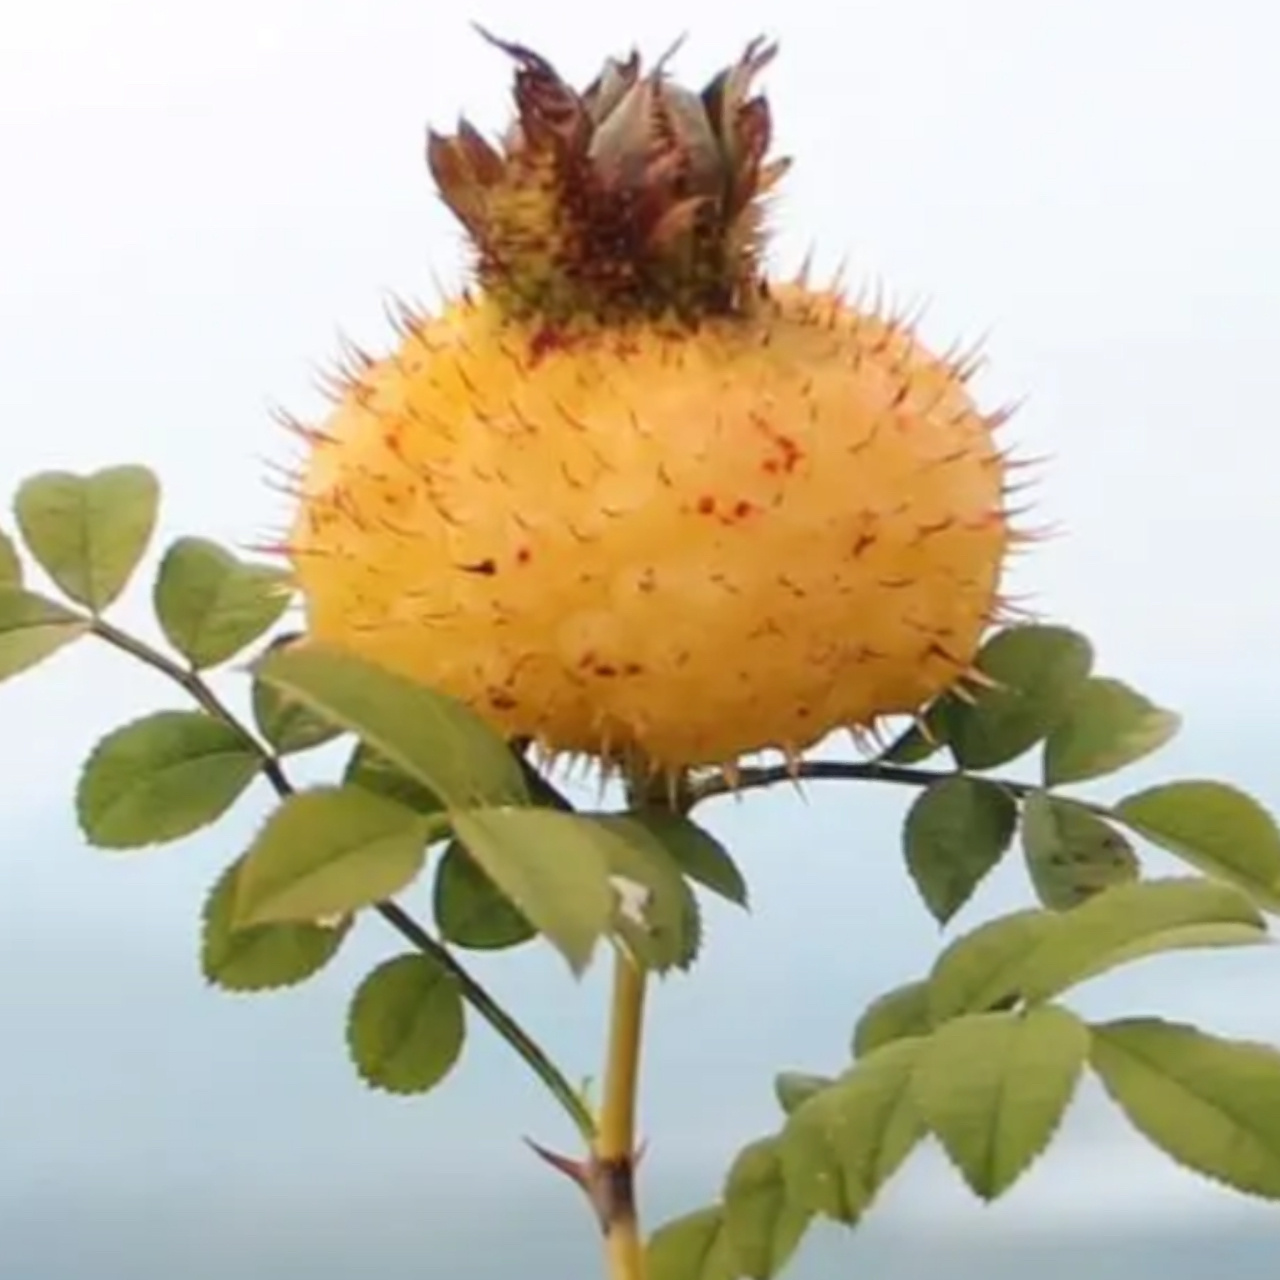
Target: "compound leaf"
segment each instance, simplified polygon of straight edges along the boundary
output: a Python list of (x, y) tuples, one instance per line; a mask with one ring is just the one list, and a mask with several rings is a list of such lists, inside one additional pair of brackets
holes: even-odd
[(912, 1082), (912, 1099), (928, 1127), (935, 1134), (973, 1192), (983, 1200), (993, 1200), (1014, 1184), (1049, 1144), (1076, 1089), (1089, 1049), (1089, 1032), (1073, 1013), (1048, 1005), (1023, 1013), (974, 1014), (947, 1023), (925, 1041)]
[(1021, 996), (1031, 1002), (1046, 1000), (1092, 977), (1144, 957), (1173, 950), (1256, 944), (1266, 940), (1266, 921), (1249, 897), (1242, 891), (1226, 883), (1196, 877), (1140, 882), (1111, 888), (1056, 918), (1056, 927), (1024, 953), (1015, 983)]
[(1123, 833), (1079, 803), (1039, 791), (1024, 797), (1021, 830), (1022, 843), (1027, 869), (1039, 900), (1052, 910), (1064, 910), (1084, 902), (1105, 888), (1138, 880), (1141, 866), (1131, 843)]
[(18, 489), (13, 505), (20, 531), (34, 558), (69, 598), (99, 614), (118, 598), (144, 553), (156, 526), (160, 492), (156, 476), (144, 466), (114, 466), (84, 476), (65, 472), (47, 472), (28, 478)]
[(1159, 785), (1128, 796), (1112, 807), (1112, 816), (1135, 833), (1178, 856), (1206, 874), (1238, 884), (1269, 910), (1280, 911), (1280, 831), (1270, 813), (1258, 801), (1231, 785), (1215, 781), (1193, 780)]
[(915, 981), (898, 987), (881, 995), (866, 1008), (855, 1028), (852, 1044), (852, 1053), (855, 1058), (862, 1058), (881, 1046), (906, 1037), (927, 1033), (931, 1029), (929, 988), (927, 982)]
[(775, 1097), (784, 1114), (790, 1115), (812, 1096), (835, 1083), (834, 1078), (808, 1073), (788, 1071), (775, 1075), (774, 1086)]
[(449, 843), (438, 865), (434, 885), (434, 915), (442, 937), (455, 945), (475, 950), (497, 950), (517, 946), (536, 936), (536, 931), (514, 904), (496, 887), (483, 870), (468, 854), (464, 846), (455, 840)]
[(731, 1164), (722, 1193), (724, 1227), (736, 1266), (735, 1274), (755, 1280), (771, 1280), (780, 1273), (793, 1256), (812, 1219), (812, 1211), (788, 1199), (778, 1138), (770, 1137), (755, 1142), (743, 1148)]
[(954, 700), (947, 695), (932, 703), (916, 722), (911, 723), (877, 758), (878, 763), (902, 765), (914, 765), (929, 759), (945, 746), (947, 741), (949, 708)]
[(374, 969), (359, 986), (351, 1002), (347, 1027), (348, 1048), (359, 1075), (372, 1087), (396, 1094), (424, 1093), (441, 1083), (458, 1061), (466, 1040), (465, 1006), (455, 977), (433, 957), (419, 952), (397, 956)]
[(665, 1224), (652, 1234), (647, 1244), (646, 1280), (739, 1280), (740, 1275), (729, 1241), (721, 1206), (717, 1205), (684, 1215)]
[(781, 1134), (781, 1152), (788, 1197), (797, 1204), (847, 1224), (855, 1223), (927, 1132), (911, 1097), (911, 1083), (925, 1039), (908, 1037), (871, 1052), (835, 1082), (806, 1101), (790, 1116)]
[(0, 588), (22, 588), (24, 580), (24, 570), (14, 540), (0, 529)]
[(1055, 728), (1092, 669), (1093, 649), (1086, 637), (1061, 626), (1019, 625), (997, 633), (983, 647), (974, 664), (998, 686), (983, 689), (972, 705), (958, 702), (948, 710), (948, 744), (961, 768), (983, 771), (1021, 756)]
[(236, 926), (287, 921), (313, 922), (353, 912), (388, 898), (410, 884), (421, 871), (432, 830), (432, 821), (397, 803), (353, 787), (321, 787), (289, 796), (269, 817), (246, 854), (237, 878)]
[(1153, 1018), (1133, 1018), (1093, 1024), (1091, 1064), (1109, 1095), (1139, 1132), (1178, 1163), (1238, 1191), (1271, 1200), (1280, 1200), (1280, 1052), (1270, 1045), (1213, 1037), (1194, 1027)]
[(748, 902), (748, 890), (739, 868), (725, 849), (709, 832), (685, 816), (657, 811), (640, 811), (628, 815), (628, 822), (648, 829), (687, 877), (735, 905), (746, 907)]
[(236, 880), (241, 863), (238, 859), (219, 878), (205, 902), (200, 957), (202, 973), (210, 983), (231, 992), (257, 992), (296, 986), (321, 970), (337, 952), (350, 930), (351, 916), (343, 917), (332, 926), (309, 923), (285, 923), (258, 925), (240, 929), (233, 928)]
[(582, 972), (589, 962), (596, 942), (612, 924), (616, 895), (610, 879), (613, 844), (619, 838), (602, 825), (582, 816), (543, 808), (494, 807), (459, 811), (453, 815), (454, 832), (477, 864), (535, 928), (558, 948), (576, 974)]
[(701, 918), (697, 901), (680, 865), (664, 843), (669, 839), (681, 840), (685, 824), (651, 821), (646, 814), (634, 813), (590, 815), (590, 819), (617, 838), (606, 842), (611, 876), (617, 895), (613, 928), (635, 958), (646, 967), (660, 972), (675, 967), (688, 970), (696, 958), (700, 942)]
[(929, 1015), (936, 1027), (962, 1014), (989, 1012), (1019, 998), (1022, 966), (1028, 952), (1052, 935), (1061, 920), (1056, 914), (1037, 909), (1028, 909), (1011, 913), (985, 923), (957, 939), (940, 954), (928, 979)]
[[(280, 757), (310, 750), (329, 742), (341, 735), (343, 729), (317, 714), (305, 704), (256, 678), (252, 682), (251, 704), (255, 723), (262, 736)], [(284, 647), (302, 638), (297, 632), (277, 637), (270, 643), (269, 652)]]
[(0, 682), (36, 665), (88, 632), (91, 626), (89, 619), (66, 608), (57, 602), (15, 586), (0, 586)]
[(419, 782), (449, 807), (530, 803), (521, 766), (503, 739), (483, 720), (460, 701), (407, 679), (344, 650), (308, 642), (270, 652), (255, 664), (256, 676), (307, 705), (327, 719), (355, 733), (386, 760)]
[(153, 604), (161, 627), (170, 644), (197, 670), (210, 668), (227, 661), (265, 633), (284, 613), (290, 601), (290, 576), (284, 570), (265, 565), (246, 563), (215, 543), (202, 538), (186, 537), (176, 540), (164, 553), (153, 589)]
[(983, 779), (959, 775), (935, 781), (918, 796), (907, 814), (903, 835), (906, 865), (928, 909), (944, 925), (969, 899), (979, 883), (998, 862), (1011, 843), (1017, 824), (1017, 803), (1010, 794), (996, 783)]
[(1165, 746), (1179, 731), (1182, 721), (1176, 713), (1159, 707), (1120, 680), (1092, 676), (1078, 688), (1062, 719), (1055, 725), (1044, 743), (1043, 776), (1046, 787), (1077, 782), (1116, 772)]
[(394, 800), (426, 816), (445, 815), (446, 810), (440, 799), (418, 781), (365, 742), (359, 742), (348, 761), (343, 780), (345, 784), (357, 786), (386, 798)]
[(261, 758), (252, 744), (236, 728), (203, 712), (161, 711), (134, 721), (103, 738), (94, 749), (81, 772), (76, 794), (77, 818), (88, 841), (103, 849), (129, 849), (175, 841), (217, 821), (247, 788), (261, 767)]

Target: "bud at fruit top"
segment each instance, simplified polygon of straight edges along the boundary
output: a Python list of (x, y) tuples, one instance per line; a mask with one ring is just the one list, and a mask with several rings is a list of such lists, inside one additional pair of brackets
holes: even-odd
[(429, 136), (429, 169), (474, 252), (472, 288), (433, 315), (400, 309), (397, 346), (380, 359), (361, 355), (343, 372), (327, 422), (299, 430), (308, 444), (288, 546), (312, 638), (344, 647), (467, 702), (508, 736), (533, 738), (549, 753), (584, 753), (607, 765), (734, 768), (742, 755), (773, 747), (793, 758), (840, 726), (862, 733), (890, 714), (911, 714), (966, 679), (985, 629), (1000, 620), (999, 578), (1014, 535), (1004, 503), (1007, 465), (992, 436), (1003, 415), (983, 415), (966, 386), (972, 366), (929, 353), (904, 319), (851, 304), (839, 292), (766, 277), (763, 205), (787, 164), (769, 157), (770, 108), (753, 84), (775, 51), (757, 42), (698, 93), (671, 81), (664, 60), (646, 72), (637, 56), (611, 61), (585, 90), (573, 90), (539, 54), (502, 44), (515, 63), (515, 120), (498, 146), (464, 121), (453, 136)]

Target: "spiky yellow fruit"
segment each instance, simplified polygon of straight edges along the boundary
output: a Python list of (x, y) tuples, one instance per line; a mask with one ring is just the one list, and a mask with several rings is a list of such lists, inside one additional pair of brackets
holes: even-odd
[(501, 156), (464, 125), (457, 138), (431, 141), (436, 179), (477, 246), (480, 288), (433, 317), (404, 312), (399, 348), (384, 359), (359, 358), (322, 430), (304, 432), (310, 442), (289, 546), (312, 637), (344, 646), (467, 701), (510, 736), (535, 738), (551, 751), (645, 760), (666, 770), (732, 762), (763, 747), (799, 753), (838, 727), (867, 728), (891, 713), (912, 713), (963, 677), (997, 608), (1000, 573), (1012, 536), (1004, 506), (1005, 462), (957, 364), (926, 352), (907, 325), (799, 284), (769, 285), (758, 269), (758, 198), (782, 167), (764, 165), (768, 113), (746, 88), (765, 56), (754, 49), (698, 98), (631, 63), (611, 65), (585, 95), (573, 94), (542, 60), (517, 48), (519, 123)]

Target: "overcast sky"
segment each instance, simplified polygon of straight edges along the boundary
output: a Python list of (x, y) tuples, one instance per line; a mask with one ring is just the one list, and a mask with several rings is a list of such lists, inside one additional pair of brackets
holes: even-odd
[[(812, 244), (819, 263), (908, 303), (929, 300), (925, 334), (939, 346), (986, 335), (985, 401), (1026, 400), (1009, 434), (1028, 455), (1047, 455), (1034, 518), (1064, 531), (1024, 561), (1012, 584), (1098, 642), (1102, 666), (1187, 714), (1185, 738), (1132, 782), (1179, 773), (1234, 777), (1280, 806), (1271, 753), (1280, 698), (1273, 657), (1280, 616), (1271, 549), (1280, 544), (1276, 433), (1280, 404), (1280, 89), (1273, 69), (1280, 23), (1260, 0), (1035, 6), (1010, 0), (698, 4), (441, 6), (418, 0), (232, 0), (200, 5), (144, 0), (44, 0), (0, 15), (0, 488), (42, 468), (147, 461), (167, 487), (163, 537), (183, 531), (250, 543), (282, 515), (265, 470), (289, 452), (267, 409), (318, 410), (313, 374), (334, 356), (339, 331), (374, 349), (390, 340), (380, 309), (390, 291), (430, 300), (459, 270), (458, 234), (430, 190), (421, 152), (425, 126), (452, 127), (460, 110), (490, 131), (505, 121), (510, 66), (467, 27), (470, 18), (539, 48), (578, 80), (634, 42), (653, 56), (687, 29), (678, 71), (700, 81), (759, 31), (781, 38), (782, 56), (767, 75), (780, 148), (797, 159), (777, 212), (776, 264), (791, 269)], [(0, 1220), (42, 1203), (56, 1218), (130, 1189), (149, 1199), (161, 1181), (173, 1214), (248, 1232), (256, 1190), (305, 1186), (297, 1221), (355, 1240), (351, 1206), (393, 1184), (442, 1182), (442, 1133), (454, 1197), (543, 1185), (512, 1139), (527, 1128), (555, 1137), (556, 1119), (480, 1033), (464, 1074), (436, 1098), (404, 1105), (360, 1092), (343, 1062), (338, 1028), (345, 991), (389, 942), (371, 926), (332, 973), (297, 995), (253, 1004), (203, 992), (191, 966), (191, 936), (202, 890), (264, 811), (256, 793), (219, 837), (129, 861), (86, 852), (67, 813), (73, 770), (98, 733), (175, 697), (113, 656), (84, 650), (0, 691), (0, 1014), (8, 1053), (0, 1058)], [(779, 1066), (836, 1067), (852, 1017), (870, 996), (926, 966), (938, 939), (905, 883), (894, 843), (904, 797), (828, 791), (708, 813), (748, 866), (759, 907), (752, 919), (716, 914), (705, 969), (659, 996), (650, 1113), (654, 1181), (688, 1177), (698, 1197), (735, 1144), (771, 1124), (768, 1075)], [(1244, 1212), (1235, 1198), (1164, 1166), (1100, 1106), (1084, 1106), (1056, 1151), (984, 1223), (1010, 1232), (1064, 1220), (1082, 1228)], [(1087, 996), (1080, 1007), (1205, 1017), (1229, 1032), (1280, 1035), (1276, 957), (1261, 953), (1154, 963)], [(491, 971), (585, 1072), (593, 1068), (599, 984), (577, 992), (547, 956)], [(938, 1159), (924, 1157), (895, 1186), (888, 1215), (978, 1216)], [(156, 1257), (111, 1214), (97, 1239), (143, 1276)], [(1014, 866), (985, 890), (963, 924), (1018, 903), (1027, 890)], [(452, 1271), (461, 1277), (486, 1234), (479, 1223)], [(120, 616), (145, 627), (143, 586)]]

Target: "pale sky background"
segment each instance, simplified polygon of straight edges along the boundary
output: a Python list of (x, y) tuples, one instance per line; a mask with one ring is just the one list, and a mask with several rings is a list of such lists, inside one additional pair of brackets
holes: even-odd
[[(806, 248), (906, 303), (930, 299), (925, 332), (938, 345), (987, 334), (986, 402), (1027, 398), (1008, 436), (1046, 463), (1033, 516), (1064, 531), (1024, 561), (1014, 581), (1041, 610), (1092, 635), (1103, 667), (1187, 716), (1180, 743), (1101, 793), (1173, 776), (1229, 776), (1280, 807), (1272, 749), (1280, 697), (1272, 659), (1280, 618), (1272, 549), (1280, 545), (1276, 431), (1280, 405), (1280, 85), (1273, 70), (1280, 24), (1263, 0), (1032, 5), (1009, 0), (699, 4), (438, 6), (411, 0), (226, 0), (215, 6), (136, 0), (45, 0), (0, 14), (0, 488), (37, 469), (145, 461), (166, 484), (165, 539), (183, 531), (248, 543), (280, 516), (265, 464), (288, 453), (267, 406), (317, 411), (312, 372), (333, 357), (339, 330), (374, 349), (391, 340), (380, 309), (389, 291), (430, 299), (459, 269), (458, 234), (431, 192), (421, 152), (426, 125), (451, 128), (460, 109), (489, 132), (506, 121), (509, 66), (468, 29), (469, 18), (538, 47), (578, 81), (634, 42), (652, 56), (687, 29), (678, 70), (698, 82), (759, 31), (781, 38), (782, 56), (767, 75), (780, 148), (797, 159), (778, 210), (777, 264), (793, 268)], [(202, 892), (266, 810), (257, 790), (217, 835), (138, 857), (110, 857), (84, 848), (68, 812), (75, 768), (98, 734), (177, 697), (111, 654), (83, 649), (0, 691), (0, 1272), (35, 1280), (242, 1276), (498, 1276), (517, 1260), (527, 1275), (593, 1274), (595, 1241), (578, 1205), (520, 1150), (518, 1133), (563, 1140), (559, 1119), (481, 1028), (459, 1075), (435, 1096), (403, 1103), (361, 1090), (344, 1060), (339, 1024), (349, 987), (395, 943), (372, 922), (318, 982), (289, 995), (250, 1001), (204, 991), (192, 960)], [(776, 1068), (838, 1069), (853, 1018), (871, 996), (927, 967), (939, 938), (909, 889), (896, 845), (905, 795), (826, 789), (703, 814), (745, 863), (757, 904), (753, 916), (712, 909), (709, 952), (693, 979), (668, 982), (654, 1001), (645, 1200), (655, 1220), (708, 1199), (729, 1153), (776, 1122), (768, 1084)], [(1043, 1277), (1071, 1274), (1063, 1241), (1132, 1238), (1127, 1277), (1170, 1271), (1157, 1234), (1185, 1228), (1225, 1250), (1247, 1236), (1280, 1245), (1280, 1208), (1255, 1206), (1170, 1167), (1088, 1096), (1047, 1158), (996, 1208), (979, 1209), (933, 1152), (914, 1159), (864, 1233), (814, 1247), (835, 1266), (938, 1267), (918, 1252), (934, 1239), (968, 1247), (989, 1280), (995, 1251), (1033, 1236)], [(1083, 992), (1081, 1010), (1193, 1017), (1227, 1033), (1280, 1036), (1280, 958), (1259, 952), (1154, 962)], [(537, 951), (479, 966), (582, 1075), (594, 1069), (602, 991), (597, 977), (576, 989), (553, 958)], [(1028, 890), (1013, 859), (965, 912), (961, 927), (1022, 902)], [(120, 616), (145, 625), (145, 581)], [(1265, 1275), (1259, 1255), (1241, 1256), (1230, 1276)]]

